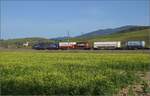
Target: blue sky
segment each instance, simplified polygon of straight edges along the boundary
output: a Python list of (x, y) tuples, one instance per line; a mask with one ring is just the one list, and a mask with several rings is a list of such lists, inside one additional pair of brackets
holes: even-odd
[(150, 25), (150, 0), (98, 0), (93, 0), (95, 1), (89, 0), (79, 0), (75, 1), (64, 0), (60, 1), (60, 0), (53, 1), (53, 0), (49, 1), (45, 0), (44, 1), (40, 0), (35, 0), (30, 1), (26, 0), (22, 1), (16, 0), (12, 1), (8, 0), (2, 0), (1, 3), (1, 26), (2, 38), (5, 39), (13, 38), (32, 37), (44, 37), (48, 38), (59, 37), (65, 36), (67, 31), (69, 31), (71, 36), (74, 36), (93, 31), (99, 29), (112, 28), (127, 25)]

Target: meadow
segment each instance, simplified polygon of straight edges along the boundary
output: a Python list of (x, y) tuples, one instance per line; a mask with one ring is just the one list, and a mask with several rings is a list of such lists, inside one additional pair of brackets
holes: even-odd
[(0, 69), (1, 75), (0, 73), (1, 93), (3, 95), (100, 95), (104, 95), (108, 96), (109, 95), (116, 94), (123, 88), (129, 85), (131, 85), (140, 81), (140, 79), (137, 73), (140, 72), (145, 72), (150, 70), (150, 55), (146, 53), (100, 53), (98, 52), (94, 53), (90, 52), (86, 53), (82, 52), (77, 53), (75, 52), (61, 52), (52, 52), (54, 53), (46, 52), (23, 52), (25, 51), (17, 52), (4, 52), (0, 51)]

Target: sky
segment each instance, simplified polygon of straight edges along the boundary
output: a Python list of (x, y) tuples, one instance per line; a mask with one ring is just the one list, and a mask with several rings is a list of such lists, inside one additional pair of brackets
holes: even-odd
[(43, 37), (47, 38), (62, 37), (67, 35), (67, 32), (69, 32), (71, 36), (75, 36), (79, 35), (100, 29), (113, 28), (122, 26), (127, 25), (150, 25), (150, 0), (71, 0), (73, 1), (65, 0), (55, 0), (57, 1), (52, 0), (48, 1), (48, 0), (41, 1), (43, 0), (21, 0), (23, 1), (15, 0), (1, 0), (0, 2), (1, 4), (0, 9), (1, 15), (0, 13), (1, 19), (0, 23), (1, 27), (1, 37), (4, 39), (20, 38), (27, 37)]

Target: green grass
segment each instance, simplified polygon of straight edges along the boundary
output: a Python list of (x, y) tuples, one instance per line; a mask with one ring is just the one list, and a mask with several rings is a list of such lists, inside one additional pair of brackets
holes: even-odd
[(104, 95), (109, 96), (107, 95), (115, 94), (122, 88), (128, 85), (138, 81), (138, 77), (135, 73), (139, 71), (148, 71), (150, 68), (150, 55), (145, 53), (81, 53), (83, 52), (77, 53), (61, 53), (30, 52), (0, 52), (1, 58), (0, 57), (1, 85), (1, 91), (3, 95), (65, 95)]

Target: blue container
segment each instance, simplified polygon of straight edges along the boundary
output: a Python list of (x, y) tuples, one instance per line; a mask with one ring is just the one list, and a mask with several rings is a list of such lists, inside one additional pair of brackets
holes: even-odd
[(130, 49), (134, 49), (132, 48), (136, 49), (134, 48), (139, 49), (145, 48), (145, 41), (128, 41), (126, 44), (126, 46)]

